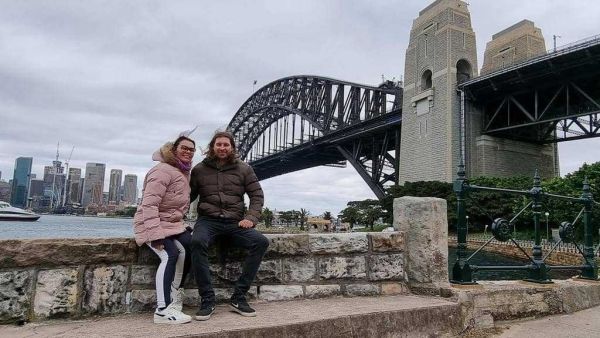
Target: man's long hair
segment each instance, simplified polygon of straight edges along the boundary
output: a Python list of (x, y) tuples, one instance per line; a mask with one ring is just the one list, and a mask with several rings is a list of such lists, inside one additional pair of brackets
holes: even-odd
[(228, 158), (227, 157), (227, 162), (230, 163), (234, 161), (234, 160), (238, 158), (237, 148), (235, 143), (233, 134), (227, 131), (217, 131), (212, 138), (208, 146), (208, 148), (204, 153), (208, 159), (215, 159), (216, 155), (214, 150), (214, 146), (217, 138), (223, 137), (228, 138), (231, 144), (232, 148), (232, 152)]

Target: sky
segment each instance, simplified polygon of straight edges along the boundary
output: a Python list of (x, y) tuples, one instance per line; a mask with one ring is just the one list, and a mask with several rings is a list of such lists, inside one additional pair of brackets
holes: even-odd
[[(412, 22), (431, 1), (384, 0), (364, 1), (351, 0), (189, 1), (144, 1), (96, 0), (76, 1), (0, 0), (0, 168), (3, 180), (12, 179), (15, 157), (33, 156), (33, 172), (40, 176), (56, 155), (56, 143), (60, 142), (60, 160), (65, 161), (74, 146), (70, 167), (85, 168), (85, 162), (107, 163), (107, 182), (110, 169), (122, 169), (124, 174), (136, 174), (141, 185), (144, 175), (153, 165), (151, 154), (165, 142), (174, 139), (181, 131), (200, 126), (192, 136), (203, 149), (216, 129), (225, 128), (238, 109), (254, 90), (281, 77), (304, 74), (319, 75), (369, 85), (378, 85), (382, 79), (402, 78), (405, 54)], [(600, 33), (597, 15), (600, 11), (600, 2), (593, 0), (564, 1), (560, 0), (470, 0), (469, 7), (478, 50), (478, 69), (482, 65), (485, 45), (494, 34), (523, 19), (532, 20), (542, 30), (548, 49), (552, 48), (552, 35), (558, 35), (557, 45), (568, 44)], [(335, 216), (350, 201), (376, 197), (352, 167), (343, 168), (317, 167), (262, 181), (267, 207), (279, 210), (307, 208), (314, 216), (330, 210)], [(585, 162), (590, 163), (600, 160), (600, 138), (559, 143), (561, 174), (572, 172)], [(194, 161), (202, 160), (198, 152)]]

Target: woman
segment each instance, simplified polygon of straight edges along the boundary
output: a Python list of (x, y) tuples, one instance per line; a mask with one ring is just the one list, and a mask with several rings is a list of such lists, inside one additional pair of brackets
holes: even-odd
[(168, 142), (152, 155), (153, 160), (160, 162), (149, 171), (145, 177), (142, 201), (138, 208), (134, 217), (134, 225), (135, 239), (138, 245), (148, 245), (159, 257), (161, 261), (156, 273), (157, 308), (154, 314), (154, 323), (179, 324), (191, 322), (191, 317), (182, 312), (183, 285), (190, 265), (189, 245), (191, 241), (190, 229), (185, 227), (183, 218), (188, 209), (190, 192), (189, 183), (189, 175), (195, 150), (195, 142), (185, 136), (179, 136), (174, 143)]

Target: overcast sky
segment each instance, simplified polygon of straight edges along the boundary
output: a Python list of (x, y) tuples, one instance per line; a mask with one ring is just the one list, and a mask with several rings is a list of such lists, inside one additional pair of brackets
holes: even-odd
[[(199, 130), (191, 136), (204, 147), (215, 130), (225, 128), (239, 107), (252, 93), (254, 80), (258, 81), (256, 89), (276, 79), (292, 75), (313, 74), (371, 85), (379, 84), (383, 75), (388, 79), (402, 77), (404, 57), (412, 21), (432, 1), (325, 1), (120, 1), (17, 1), (1, 0), (0, 5), (0, 168), (4, 180), (12, 179), (15, 157), (33, 156), (33, 172), (41, 176), (45, 165), (51, 164), (56, 152), (56, 143), (60, 140), (60, 159), (64, 161), (74, 145), (71, 167), (85, 168), (85, 162), (107, 163), (107, 175), (113, 167), (137, 175), (140, 182), (152, 164), (151, 153), (166, 141), (174, 139), (180, 131), (199, 125)], [(600, 33), (598, 0), (567, 1), (559, 0), (471, 0), (469, 7), (477, 39), (479, 68), (482, 62), (485, 44), (493, 34), (523, 19), (529, 19), (542, 29), (548, 49), (552, 47), (552, 34), (559, 35), (558, 46)], [(315, 215), (327, 210), (336, 215), (349, 201), (375, 197), (350, 165), (345, 169), (322, 167), (289, 174), (263, 181), (267, 206), (281, 210), (305, 208)], [(575, 170), (584, 162), (594, 162), (600, 159), (600, 138), (583, 141), (562, 143), (559, 147), (562, 175)]]

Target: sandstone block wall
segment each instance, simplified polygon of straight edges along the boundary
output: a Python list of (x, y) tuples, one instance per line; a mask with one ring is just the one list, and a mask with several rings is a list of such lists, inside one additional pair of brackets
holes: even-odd
[[(138, 248), (132, 239), (64, 239), (60, 240), (0, 240), (0, 323), (11, 323), (54, 318), (75, 318), (151, 310), (155, 304), (154, 278), (158, 262), (157, 257), (147, 247)], [(260, 268), (254, 285), (249, 293), (254, 299), (268, 301), (337, 296), (366, 296), (408, 293), (405, 265), (405, 241), (403, 232), (381, 233), (267, 235), (271, 244)], [(225, 302), (231, 295), (233, 282), (239, 277), (243, 252), (233, 252), (224, 266), (212, 255), (211, 268), (217, 299)], [(198, 294), (191, 274), (186, 282), (185, 305), (194, 306), (198, 304)]]

